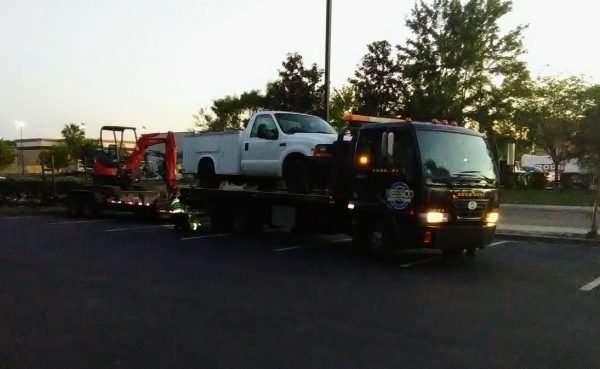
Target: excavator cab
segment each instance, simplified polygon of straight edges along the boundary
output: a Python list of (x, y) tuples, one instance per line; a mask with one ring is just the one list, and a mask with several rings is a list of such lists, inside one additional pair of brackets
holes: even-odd
[(131, 153), (135, 149), (126, 147), (127, 142), (132, 140), (137, 143), (138, 138), (136, 128), (132, 127), (116, 126), (103, 126), (100, 131), (100, 151), (96, 156), (94, 167), (94, 183), (105, 185), (123, 185), (122, 181), (118, 180), (124, 175), (123, 169)]
[[(94, 172), (93, 179), (95, 185), (105, 185), (118, 186), (124, 190), (141, 190), (139, 180), (142, 173), (142, 165), (147, 159), (147, 151), (150, 146), (164, 144), (165, 148), (162, 172), (162, 176), (166, 183), (169, 197), (174, 197), (177, 191), (175, 171), (177, 163), (177, 157), (175, 137), (171, 131), (165, 134), (155, 133), (143, 134), (138, 138), (135, 127), (105, 126), (101, 128), (100, 137), (101, 152), (96, 158), (94, 165)], [(133, 147), (127, 147), (126, 143), (131, 143), (133, 138), (135, 143)]]

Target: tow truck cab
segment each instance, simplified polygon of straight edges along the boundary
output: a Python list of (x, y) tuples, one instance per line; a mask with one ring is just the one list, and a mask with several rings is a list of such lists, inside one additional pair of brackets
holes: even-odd
[(455, 126), (397, 120), (378, 123), (372, 121), (368, 124), (363, 124), (353, 132), (351, 144), (355, 145), (350, 184), (351, 192), (348, 207), (352, 213), (352, 232), (355, 239), (375, 249), (411, 248), (420, 247), (443, 249), (449, 253), (460, 252), (465, 249), (483, 248), (492, 241), (498, 219), (498, 174), (489, 145), (484, 135), (474, 130)]

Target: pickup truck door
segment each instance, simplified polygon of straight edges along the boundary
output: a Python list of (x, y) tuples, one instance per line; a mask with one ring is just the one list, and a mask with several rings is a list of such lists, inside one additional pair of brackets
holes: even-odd
[(253, 121), (249, 136), (242, 142), (242, 148), (241, 171), (243, 175), (256, 176), (278, 176), (279, 162), (280, 154), (285, 147), (281, 147), (278, 139), (281, 135), (273, 117), (269, 114), (262, 114), (256, 116)]

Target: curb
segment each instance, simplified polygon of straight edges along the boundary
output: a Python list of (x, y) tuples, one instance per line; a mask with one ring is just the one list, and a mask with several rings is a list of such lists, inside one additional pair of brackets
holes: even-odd
[(507, 209), (530, 210), (546, 211), (563, 212), (581, 212), (588, 213), (593, 211), (593, 207), (589, 206), (569, 206), (547, 205), (541, 205), (519, 204), (501, 204), (499, 209)]
[(600, 247), (600, 239), (591, 239), (581, 238), (580, 235), (567, 234), (555, 235), (551, 235), (515, 233), (496, 232), (495, 237), (499, 239), (510, 240), (519, 240), (536, 241), (548, 243), (567, 243), (577, 245), (585, 245), (595, 247)]

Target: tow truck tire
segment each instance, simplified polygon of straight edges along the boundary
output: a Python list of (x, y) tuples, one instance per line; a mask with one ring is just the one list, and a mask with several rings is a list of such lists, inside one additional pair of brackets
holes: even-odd
[(457, 248), (452, 248), (448, 249), (442, 249), (444, 257), (457, 257), (462, 255), (464, 250), (465, 249)]
[(394, 249), (393, 244), (393, 238), (390, 229), (384, 221), (369, 224), (366, 219), (361, 223), (355, 224), (355, 231), (353, 235), (353, 247), (357, 247), (377, 256), (386, 256), (391, 255)]
[(232, 217), (230, 213), (226, 211), (214, 210), (210, 216), (210, 222), (212, 231), (218, 233), (226, 233), (231, 231), (233, 227), (233, 221)]
[(249, 209), (243, 208), (234, 210), (233, 219), (233, 231), (238, 234), (253, 235), (261, 233), (264, 227), (260, 217)]
[(299, 155), (293, 156), (285, 160), (283, 170), (283, 178), (289, 193), (298, 193), (302, 194), (309, 193), (311, 189), (310, 172), (309, 163), (307, 158)]
[(197, 174), (197, 178), (200, 186), (206, 188), (217, 188), (219, 184), (218, 178), (216, 174), (214, 164), (212, 160), (208, 158), (204, 158), (199, 161)]

